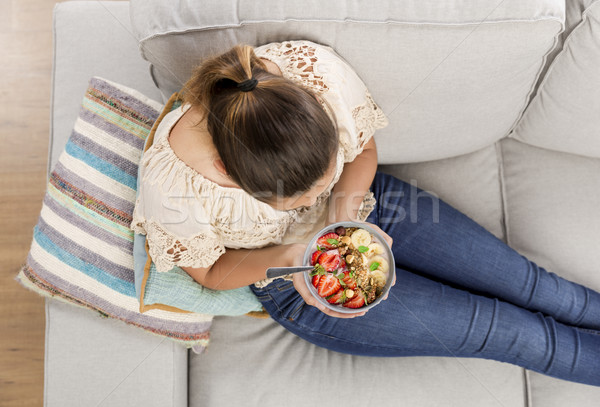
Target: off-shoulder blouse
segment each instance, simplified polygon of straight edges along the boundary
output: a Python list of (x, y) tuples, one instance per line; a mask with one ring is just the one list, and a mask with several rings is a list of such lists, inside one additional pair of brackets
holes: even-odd
[[(158, 272), (167, 272), (175, 266), (186, 267), (210, 267), (227, 249), (259, 248), (274, 244), (308, 242), (317, 231), (325, 226), (331, 191), (341, 175), (345, 163), (353, 161), (377, 129), (387, 126), (387, 118), (376, 104), (362, 81), (354, 71), (332, 48), (308, 41), (288, 41), (279, 43), (271, 43), (254, 49), (257, 56), (270, 60), (278, 66), (283, 76), (315, 92), (318, 97), (327, 101), (323, 106), (330, 116), (336, 119), (339, 135), (339, 145), (335, 178), (329, 188), (320, 195), (312, 206), (281, 211), (255, 198), (242, 189), (222, 186), (205, 177), (179, 159), (171, 148), (168, 139), (171, 129), (190, 106), (185, 104), (166, 115), (156, 130), (153, 143), (144, 153), (140, 164), (138, 197), (135, 204), (131, 226), (134, 232), (146, 235), (150, 255)], [(372, 192), (367, 192), (359, 209), (358, 220), (366, 220), (375, 203)], [(272, 280), (265, 279), (258, 282), (256, 286), (264, 286)]]

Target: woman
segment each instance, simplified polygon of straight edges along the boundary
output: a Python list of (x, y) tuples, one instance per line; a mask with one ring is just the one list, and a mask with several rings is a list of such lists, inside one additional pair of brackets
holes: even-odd
[[(376, 172), (377, 156), (373, 132), (388, 122), (355, 72), (332, 49), (307, 41), (293, 41), (257, 47), (238, 46), (201, 64), (183, 88), (183, 106), (166, 115), (157, 129), (154, 145), (145, 152), (141, 165), (143, 181), (132, 224), (134, 231), (147, 235), (151, 255), (159, 272), (179, 265), (200, 284), (215, 289), (230, 289), (249, 285), (272, 318), (295, 334), (319, 346), (346, 353), (376, 356), (451, 356), (484, 358), (507, 362), (562, 379), (600, 386), (600, 293), (558, 277), (525, 258), (462, 213), (442, 201), (390, 175)], [(392, 286), (388, 299), (366, 313), (342, 314), (324, 308), (311, 296), (300, 274), (267, 281), (265, 272), (268, 267), (300, 265), (306, 244), (317, 230), (331, 222), (359, 219), (381, 231), (393, 248), (399, 284)], [(416, 192), (420, 198), (416, 207), (410, 207)]]

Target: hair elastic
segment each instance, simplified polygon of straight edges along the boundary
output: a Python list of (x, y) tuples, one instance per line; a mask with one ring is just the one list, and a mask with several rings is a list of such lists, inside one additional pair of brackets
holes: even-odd
[(253, 77), (250, 79), (248, 79), (244, 81), (237, 84), (237, 88), (238, 88), (243, 92), (247, 92), (251, 91), (257, 87), (258, 81)]

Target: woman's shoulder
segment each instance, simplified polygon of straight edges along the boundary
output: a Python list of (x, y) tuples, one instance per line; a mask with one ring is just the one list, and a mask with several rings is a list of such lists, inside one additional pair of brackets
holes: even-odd
[(237, 184), (218, 171), (213, 162), (218, 158), (218, 154), (208, 131), (202, 114), (195, 107), (189, 107), (170, 130), (166, 136), (169, 146), (175, 156), (184, 164), (192, 169), (202, 181), (212, 182), (217, 185), (226, 188), (241, 189)]

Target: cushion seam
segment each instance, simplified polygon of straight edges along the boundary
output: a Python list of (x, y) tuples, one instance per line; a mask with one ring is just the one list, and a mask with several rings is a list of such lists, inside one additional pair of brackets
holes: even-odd
[[(527, 106), (527, 107), (539, 99), (544, 90), (546, 83), (551, 75), (556, 64), (559, 63), (565, 53), (567, 48), (573, 40), (570, 39), (581, 30), (581, 27), (588, 21), (588, 10), (600, 1), (596, 1), (583, 11), (581, 22), (575, 27), (571, 31), (564, 41), (563, 40), (562, 48), (553, 59), (539, 85), (535, 95)], [(518, 120), (511, 129), (514, 130), (511, 137), (521, 141), (525, 142), (523, 138), (517, 134), (521, 126), (522, 119), (527, 109), (525, 108)], [(542, 69), (545, 64), (546, 58), (556, 46), (556, 44), (544, 58), (544, 63)], [(564, 32), (565, 27), (563, 24), (563, 30), (557, 36), (557, 41), (563, 31)]]
[(529, 371), (527, 369), (523, 369), (525, 382), (525, 389), (524, 387), (525, 393), (525, 402), (527, 407), (533, 407), (531, 389), (531, 383)]
[(560, 36), (565, 29), (565, 22), (561, 20), (561, 29), (555, 34), (553, 43), (552, 45), (543, 56), (542, 60), (534, 79), (526, 96), (523, 104), (517, 117), (506, 133), (508, 137), (512, 137), (513, 131), (519, 124), (527, 109), (533, 100), (535, 100), (542, 90), (543, 84), (548, 75), (553, 64), (562, 51), (556, 56), (548, 69), (537, 90), (536, 95), (532, 97), (534, 90), (546, 63), (547, 59), (554, 49), (558, 46), (559, 42)]
[(248, 20), (236, 23), (206, 26), (207, 27), (196, 27), (190, 28), (165, 30), (148, 35), (138, 40), (141, 49), (142, 43), (161, 36), (186, 34), (192, 32), (237, 28), (248, 25), (271, 23), (303, 22), (332, 23), (376, 24), (387, 25), (428, 25), (451, 26), (463, 26), (487, 24), (529, 23), (533, 23), (541, 21), (558, 21), (564, 29), (564, 22), (561, 18), (552, 16), (546, 16), (544, 17), (529, 19), (511, 19), (489, 20), (451, 23), (437, 22), (416, 22), (393, 20), (378, 21), (368, 20), (340, 19), (302, 19), (294, 18), (266, 20)]
[[(56, 16), (61, 3), (56, 3), (53, 9), (52, 20), (52, 32), (53, 44), (52, 49), (53, 53), (52, 58), (52, 70), (51, 85), (50, 108), (49, 137), (48, 146), (46, 185), (50, 180), (54, 136), (54, 107), (56, 76), (56, 56), (57, 52), (56, 29), (57, 25), (56, 20)], [(43, 406), (48, 407), (48, 402), (49, 351), (50, 331), (50, 319), (49, 300), (44, 298), (45, 315), (44, 366)]]
[(45, 332), (45, 338), (44, 361), (44, 379), (43, 402), (43, 406), (46, 407), (48, 406), (48, 394), (49, 356), (49, 348), (50, 334), (50, 312), (49, 308), (50, 306), (48, 297), (44, 299), (45, 307), (45, 317), (46, 321)]
[(502, 223), (504, 236), (506, 244), (510, 246), (509, 229), (509, 219), (507, 207), (507, 197), (505, 177), (504, 160), (504, 154), (501, 144), (500, 146), (501, 141), (500, 140), (494, 144), (496, 144), (496, 152), (498, 167), (498, 173), (500, 192), (502, 212)]
[(54, 8), (53, 13), (52, 31), (53, 42), (52, 69), (51, 86), (50, 109), (49, 135), (48, 148), (48, 158), (47, 166), (46, 183), (48, 183), (50, 179), (52, 161), (54, 138), (54, 110), (56, 78), (56, 70), (57, 60), (56, 56), (57, 52), (56, 27), (57, 26), (56, 17), (60, 3), (57, 3)]
[(175, 393), (176, 389), (175, 376), (176, 378), (175, 371), (175, 345), (172, 341), (171, 346), (171, 350), (172, 370), (172, 381), (171, 379), (172, 385), (172, 406), (175, 407)]

